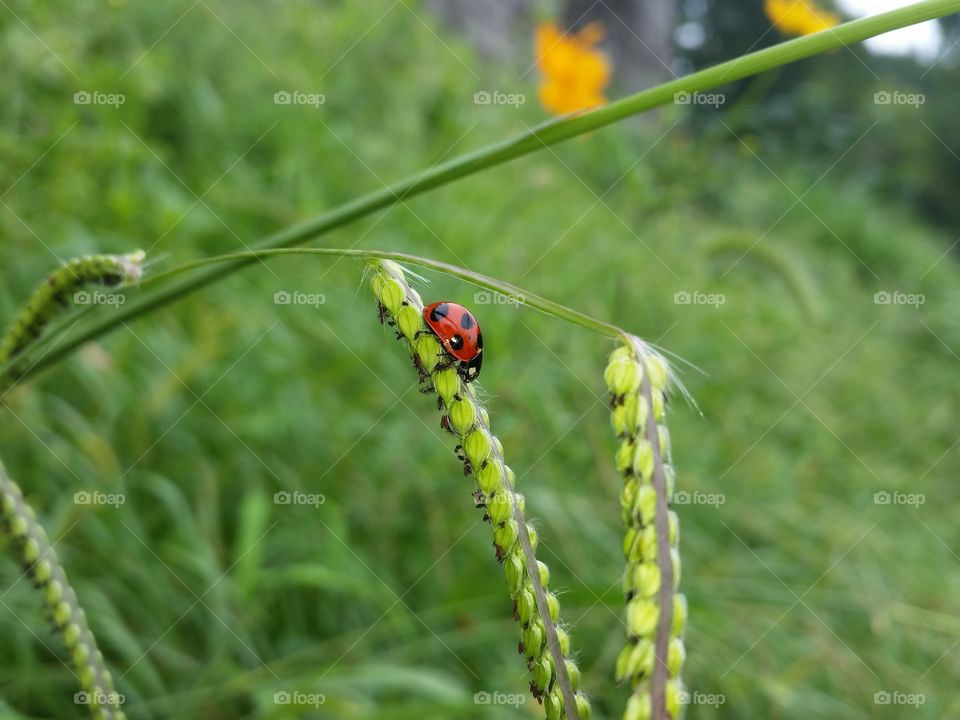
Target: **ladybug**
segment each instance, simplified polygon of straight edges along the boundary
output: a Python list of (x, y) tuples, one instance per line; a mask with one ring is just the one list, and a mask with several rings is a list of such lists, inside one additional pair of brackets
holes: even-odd
[(480, 328), (473, 314), (461, 305), (445, 301), (431, 303), (423, 309), (423, 316), (427, 325), (449, 354), (458, 364), (458, 371), (465, 383), (471, 382), (479, 376), (482, 362), (483, 338)]

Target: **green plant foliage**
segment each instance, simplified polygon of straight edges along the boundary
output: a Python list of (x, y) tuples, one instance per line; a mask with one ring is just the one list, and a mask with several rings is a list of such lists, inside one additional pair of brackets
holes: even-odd
[[(689, 706), (688, 717), (901, 718), (905, 707), (876, 705), (876, 693), (922, 693), (917, 719), (957, 715), (957, 598), (955, 493), (958, 324), (954, 238), (844, 174), (844, 160), (807, 154), (802, 142), (776, 153), (755, 138), (718, 145), (680, 124), (682, 108), (668, 106), (651, 124), (622, 123), (395, 205), (326, 236), (329, 247), (390, 247), (499, 276), (667, 347), (707, 372), (683, 375), (704, 414), (671, 407), (672, 450), (690, 502), (674, 508), (683, 523), (684, 589), (688, 602), (686, 689), (724, 701)], [(510, 638), (516, 637), (484, 525), (460, 483), (449, 480), (449, 445), (386, 329), (378, 327), (348, 263), (293, 257), (271, 259), (127, 326), (3, 394), (0, 453), (35, 505), (83, 603), (130, 717), (525, 718), (532, 707)], [(5, 324), (60, 258), (143, 247), (161, 271), (185, 259), (227, 252), (446, 158), (525, 131), (543, 121), (525, 71), (479, 58), (414, 3), (259, 4), (8, 1), (0, 14), (0, 194), (0, 314)], [(590, 690), (594, 717), (616, 717), (629, 696), (610, 674), (623, 643), (620, 493), (601, 375), (608, 342), (429, 271), (424, 297), (459, 300), (477, 311), (487, 342), (482, 384), (497, 407), (497, 433), (525, 475), (517, 479), (540, 521), (538, 549), (577, 641), (582, 686)], [(9, 551), (0, 555), (2, 716), (84, 718), (86, 709), (63, 704), (76, 690), (31, 588), (14, 584), (22, 571)], [(813, 317), (783, 274), (749, 252), (704, 253), (702, 248), (732, 236), (776, 249), (806, 281), (823, 314)], [(473, 92), (495, 87), (526, 93), (531, 101), (517, 109), (473, 105)], [(119, 107), (73, 104), (74, 92), (98, 90), (127, 96)], [(323, 92), (323, 107), (274, 105), (274, 92)], [(74, 493), (94, 490), (127, 498), (122, 507), (77, 505)], [(882, 292), (922, 295), (924, 304), (875, 304)], [(851, 144), (876, 119), (847, 118)], [(495, 693), (525, 697), (527, 704), (482, 704)], [(883, 503), (896, 492), (918, 495), (914, 504)], [(275, 303), (298, 292), (311, 302)]]

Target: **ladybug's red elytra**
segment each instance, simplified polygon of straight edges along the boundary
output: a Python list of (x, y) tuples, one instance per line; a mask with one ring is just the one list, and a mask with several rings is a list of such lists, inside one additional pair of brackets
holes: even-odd
[(461, 305), (446, 301), (431, 303), (423, 309), (423, 316), (427, 325), (441, 343), (445, 349), (459, 365), (458, 370), (464, 382), (471, 382), (477, 378), (480, 372), (482, 361), (483, 339), (479, 325), (471, 312)]

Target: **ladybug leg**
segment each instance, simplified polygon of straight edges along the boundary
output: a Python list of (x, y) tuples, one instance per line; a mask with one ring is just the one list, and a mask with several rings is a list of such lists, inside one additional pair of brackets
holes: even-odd
[(435, 370), (445, 370), (453, 366), (457, 362), (453, 357), (448, 355), (443, 359), (439, 361), (435, 367)]

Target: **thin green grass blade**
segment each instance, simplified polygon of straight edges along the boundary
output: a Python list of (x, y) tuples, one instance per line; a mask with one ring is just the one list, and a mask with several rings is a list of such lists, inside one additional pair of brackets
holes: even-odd
[[(297, 246), (379, 210), (485, 170), (671, 102), (678, 92), (697, 93), (911, 25), (960, 12), (960, 0), (926, 0), (907, 7), (850, 22), (822, 32), (794, 39), (717, 65), (634, 94), (597, 109), (552, 120), (515, 137), (471, 152), (411, 176), (267, 237), (255, 245), (256, 250)], [(65, 335), (65, 339), (55, 348), (49, 350), (39, 362), (35, 357), (25, 377), (60, 360), (81, 345), (133, 319), (208, 285), (254, 262), (252, 255), (229, 263), (200, 269), (196, 273), (138, 297), (115, 312), (99, 313), (96, 319)], [(9, 374), (9, 363), (0, 369), (0, 377)]]

